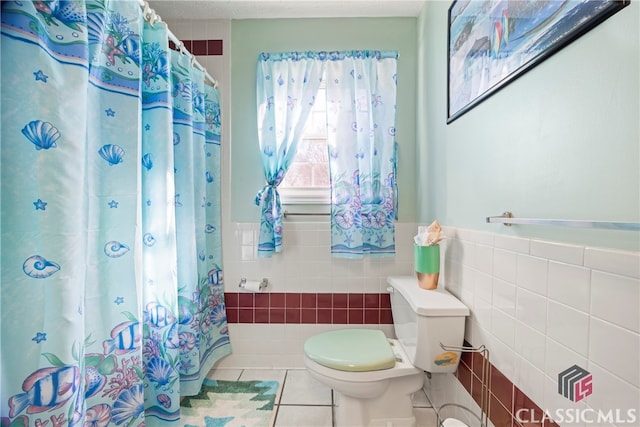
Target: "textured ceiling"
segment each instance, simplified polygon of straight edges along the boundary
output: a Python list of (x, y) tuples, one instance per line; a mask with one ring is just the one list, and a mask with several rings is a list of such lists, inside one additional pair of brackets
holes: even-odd
[(164, 19), (240, 19), (285, 18), (362, 17), (386, 17), (417, 16), (421, 10), (424, 0), (344, 0), (340, 1), (330, 0), (204, 0), (197, 1), (181, 0), (147, 0), (151, 7)]

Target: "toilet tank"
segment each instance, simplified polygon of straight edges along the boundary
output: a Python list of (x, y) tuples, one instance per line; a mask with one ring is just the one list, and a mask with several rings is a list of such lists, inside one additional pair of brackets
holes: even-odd
[(465, 324), (465, 317), (469, 315), (469, 309), (453, 295), (443, 289), (425, 290), (420, 288), (416, 276), (390, 276), (387, 280), (389, 288), (396, 337), (415, 367), (434, 373), (441, 373), (454, 372), (459, 364), (460, 352), (445, 350), (439, 344), (458, 347), (463, 345)]

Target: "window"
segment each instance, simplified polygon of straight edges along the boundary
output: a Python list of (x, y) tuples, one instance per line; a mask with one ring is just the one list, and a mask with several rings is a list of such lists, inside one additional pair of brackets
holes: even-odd
[(330, 204), (330, 183), (327, 140), (326, 90), (325, 78), (323, 78), (312, 109), (307, 120), (303, 136), (298, 144), (296, 155), (284, 179), (278, 188), (283, 204)]

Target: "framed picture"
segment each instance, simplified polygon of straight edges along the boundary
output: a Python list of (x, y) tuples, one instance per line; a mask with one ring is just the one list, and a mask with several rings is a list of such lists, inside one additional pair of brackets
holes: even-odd
[(489, 0), (485, 1), (455, 0), (450, 6), (448, 16), (448, 101), (447, 123), (450, 123), (517, 78), (630, 3), (630, 0), (555, 0), (547, 1)]

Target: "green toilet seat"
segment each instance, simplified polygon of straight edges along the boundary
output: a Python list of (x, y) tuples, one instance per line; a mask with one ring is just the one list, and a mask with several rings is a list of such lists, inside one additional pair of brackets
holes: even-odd
[(321, 333), (306, 340), (303, 350), (309, 359), (323, 366), (337, 370), (355, 372), (375, 371), (393, 368), (395, 364), (395, 357), (390, 343), (382, 331), (365, 329), (344, 329)]

